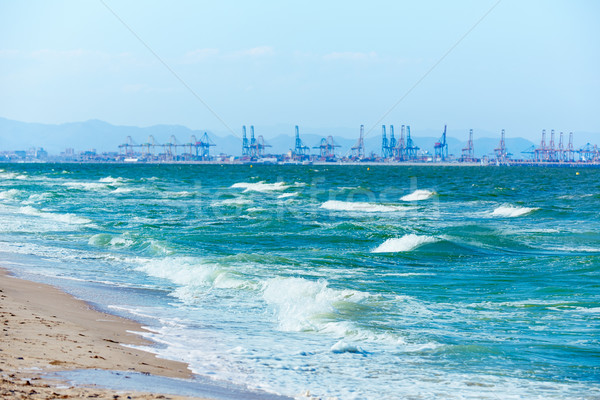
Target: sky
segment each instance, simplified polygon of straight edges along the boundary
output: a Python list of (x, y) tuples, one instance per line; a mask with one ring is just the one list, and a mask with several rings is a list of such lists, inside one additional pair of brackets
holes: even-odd
[(0, 117), (22, 121), (54, 124), (99, 119), (117, 125), (147, 126), (173, 123), (195, 129), (240, 133), (241, 125), (269, 126), (356, 127), (363, 123), (368, 130), (382, 124), (410, 124), (414, 129), (442, 129), (444, 124), (454, 129), (506, 130), (507, 137), (522, 137), (537, 141), (542, 130), (600, 132), (600, 1), (588, 0), (376, 1), (212, 1), (20, 0), (0, 0)]

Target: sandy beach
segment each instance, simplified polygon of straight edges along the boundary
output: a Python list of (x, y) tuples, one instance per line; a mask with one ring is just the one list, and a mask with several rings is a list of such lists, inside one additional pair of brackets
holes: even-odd
[(110, 399), (121, 398), (144, 399), (183, 399), (187, 397), (149, 393), (115, 391), (92, 387), (71, 387), (56, 381), (41, 378), (46, 372), (82, 369), (100, 369), (142, 373), (175, 378), (190, 378), (192, 375), (186, 364), (158, 358), (153, 354), (121, 345), (148, 345), (147, 341), (134, 333), (144, 331), (143, 327), (136, 322), (94, 310), (87, 304), (53, 287), (12, 277), (4, 270), (0, 270), (0, 313), (2, 328), (2, 339), (0, 343), (0, 398), (48, 399), (53, 398), (103, 398)]

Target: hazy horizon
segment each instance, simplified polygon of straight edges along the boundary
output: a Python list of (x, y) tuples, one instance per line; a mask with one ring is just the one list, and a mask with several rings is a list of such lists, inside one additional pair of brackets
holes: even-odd
[(442, 132), (445, 123), (452, 130), (464, 130), (463, 140), (470, 128), (500, 133), (505, 128), (507, 137), (523, 137), (537, 144), (542, 130), (600, 132), (600, 82), (599, 65), (600, 4), (580, 1), (534, 1), (523, 4), (512, 1), (397, 3), (346, 4), (342, 2), (289, 4), (264, 2), (259, 5), (231, 2), (120, 2), (33, 1), (12, 2), (0, 0), (0, 108), (5, 119), (35, 123), (60, 124), (98, 119), (119, 126), (181, 125), (196, 130), (241, 136), (241, 125), (355, 129), (355, 138), (362, 123), (370, 137), (380, 134), (381, 125), (408, 124), (417, 129)]

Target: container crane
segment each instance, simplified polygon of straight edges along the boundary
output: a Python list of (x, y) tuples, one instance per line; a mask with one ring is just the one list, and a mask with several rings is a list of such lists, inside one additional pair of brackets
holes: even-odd
[(439, 141), (434, 144), (435, 160), (439, 159), (443, 162), (444, 160), (445, 162), (448, 157), (448, 145), (446, 141), (446, 126), (445, 124), (444, 130), (442, 134), (442, 136)]

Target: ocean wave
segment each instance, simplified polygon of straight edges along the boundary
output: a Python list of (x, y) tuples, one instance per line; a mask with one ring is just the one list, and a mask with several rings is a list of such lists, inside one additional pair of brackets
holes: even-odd
[(567, 252), (571, 252), (592, 253), (600, 253), (600, 248), (595, 247), (583, 246), (561, 246), (557, 247), (553, 247), (549, 249), (553, 251)]
[(0, 175), (0, 179), (5, 180), (26, 180), (30, 178), (25, 174), (21, 174), (12, 172), (1, 172)]
[(418, 189), (413, 192), (413, 193), (403, 196), (400, 200), (405, 201), (419, 201), (428, 199), (435, 195), (436, 193), (430, 190)]
[(408, 234), (398, 238), (392, 238), (388, 239), (372, 251), (372, 253), (383, 253), (406, 252), (413, 250), (420, 246), (424, 244), (436, 242), (440, 240), (431, 236), (421, 236), (413, 234)]
[(41, 217), (45, 219), (49, 219), (54, 221), (63, 223), (71, 225), (80, 225), (89, 224), (93, 222), (91, 220), (86, 218), (77, 216), (73, 214), (68, 213), (64, 214), (48, 212), (41, 211), (33, 207), (29, 206), (25, 206), (20, 208), (19, 209), (19, 213), (27, 215)]
[(303, 278), (287, 278), (277, 277), (263, 282), (262, 297), (269, 305), (275, 309), (280, 329), (284, 331), (300, 332), (305, 331), (314, 331), (319, 332), (327, 330), (329, 322), (333, 322), (337, 307), (343, 306), (341, 303), (359, 303), (368, 298), (369, 294), (347, 289), (334, 289), (329, 287), (326, 280), (311, 281)]
[(137, 259), (138, 265), (135, 269), (139, 271), (158, 278), (166, 279), (176, 284), (182, 286), (175, 290), (175, 295), (183, 301), (190, 303), (194, 303), (200, 293), (198, 287), (231, 288), (239, 288), (247, 286), (251, 283), (238, 278), (226, 269), (216, 264), (210, 264), (204, 263), (195, 258), (189, 257), (166, 257), (159, 259)]
[(284, 193), (278, 196), (277, 198), (279, 199), (283, 199), (287, 198), (296, 197), (301, 193), (298, 192), (294, 192), (290, 193)]
[(110, 193), (117, 194), (125, 194), (133, 192), (134, 190), (130, 188), (120, 187), (119, 187), (115, 189)]
[(215, 202), (212, 203), (213, 206), (230, 206), (247, 205), (255, 203), (252, 200), (243, 198), (232, 198), (230, 199), (226, 199), (221, 201)]
[(174, 197), (178, 198), (183, 197), (193, 197), (197, 194), (195, 192), (185, 191), (180, 191), (178, 192), (169, 192), (165, 194), (165, 197)]
[(516, 206), (503, 206), (496, 207), (491, 214), (491, 215), (495, 217), (517, 217), (525, 215), (539, 209), (539, 208), (520, 207)]
[(276, 191), (281, 191), (285, 190), (290, 187), (283, 182), (265, 183), (265, 181), (261, 181), (257, 183), (239, 182), (232, 185), (231, 188), (242, 188), (245, 190), (242, 192), (259, 192), (266, 193)]
[(405, 211), (406, 207), (402, 206), (398, 206), (384, 205), (375, 203), (363, 202), (349, 202), (333, 200), (328, 200), (319, 207), (329, 210), (336, 211), (368, 212), (390, 212)]
[(31, 194), (28, 199), (22, 202), (22, 204), (28, 205), (29, 204), (34, 204), (42, 202), (51, 198), (52, 197), (52, 193), (46, 192), (42, 193), (39, 193)]
[(73, 181), (65, 182), (62, 185), (70, 189), (82, 190), (93, 191), (103, 190), (108, 189), (110, 185), (108, 183), (96, 182), (88, 182)]
[(366, 353), (362, 348), (355, 344), (352, 344), (347, 342), (343, 340), (341, 340), (336, 343), (330, 348), (331, 352), (336, 353), (360, 353), (358, 354)]
[(266, 211), (266, 209), (261, 207), (251, 207), (246, 210), (246, 211), (251, 212), (261, 212)]
[(17, 197), (21, 192), (20, 190), (14, 189), (10, 189), (6, 191), (0, 191), (0, 200), (11, 200)]
[(131, 238), (126, 235), (120, 235), (114, 236), (110, 234), (103, 233), (91, 236), (87, 244), (99, 246), (122, 247), (130, 247), (134, 245), (135, 241)]
[(123, 184), (125, 181), (125, 179), (120, 177), (114, 178), (110, 176), (109, 176), (107, 177), (106, 177), (99, 179), (99, 182), (104, 183), (106, 183), (113, 186)]

